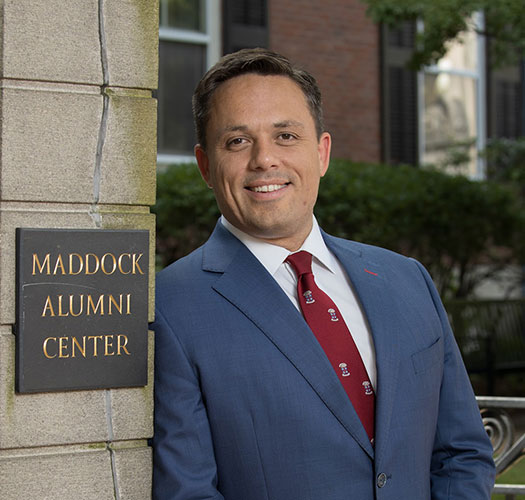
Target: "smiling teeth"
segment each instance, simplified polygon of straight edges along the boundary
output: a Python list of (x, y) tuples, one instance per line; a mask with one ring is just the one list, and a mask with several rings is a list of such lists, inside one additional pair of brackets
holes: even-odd
[(262, 185), (264, 186), (260, 186), (252, 188), (253, 191), (258, 192), (272, 192), (283, 188), (286, 185)]

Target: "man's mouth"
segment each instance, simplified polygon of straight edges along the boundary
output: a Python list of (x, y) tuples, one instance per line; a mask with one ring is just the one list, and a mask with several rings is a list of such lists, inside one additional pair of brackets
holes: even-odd
[(250, 190), (257, 193), (262, 192), (272, 192), (277, 191), (284, 188), (285, 187), (291, 183), (286, 183), (284, 184), (272, 184), (259, 186), (249, 187), (247, 188)]

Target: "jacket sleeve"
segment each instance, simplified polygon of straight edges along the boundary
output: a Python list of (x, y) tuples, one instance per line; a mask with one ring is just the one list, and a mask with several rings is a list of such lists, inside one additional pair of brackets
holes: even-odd
[(422, 265), (417, 263), (425, 279), (441, 322), (444, 339), (444, 367), (440, 395), (438, 421), (431, 463), (431, 488), (433, 500), (489, 500), (494, 483), (495, 469), (492, 456), (493, 450), (490, 441), (482, 423), (479, 409), (446, 313), (438, 294), (429, 275)]
[(175, 333), (160, 311), (156, 310), (156, 321), (152, 326), (155, 332), (155, 399), (153, 453), (153, 500), (223, 500), (223, 496), (217, 490), (217, 472), (209, 423), (205, 406), (201, 394), (197, 375)]

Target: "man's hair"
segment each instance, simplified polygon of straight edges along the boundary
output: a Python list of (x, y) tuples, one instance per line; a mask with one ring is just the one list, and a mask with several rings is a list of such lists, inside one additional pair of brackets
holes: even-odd
[(206, 130), (209, 119), (211, 101), (214, 93), (221, 84), (234, 77), (246, 74), (275, 75), (288, 77), (298, 85), (304, 94), (314, 121), (318, 138), (323, 133), (324, 129), (320, 90), (314, 77), (304, 70), (296, 67), (285, 57), (269, 50), (260, 48), (244, 49), (225, 56), (207, 72), (196, 87), (192, 100), (194, 121), (197, 139), (202, 148), (206, 149)]

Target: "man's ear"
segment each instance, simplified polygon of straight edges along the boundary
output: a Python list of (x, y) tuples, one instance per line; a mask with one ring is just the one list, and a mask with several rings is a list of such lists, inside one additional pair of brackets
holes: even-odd
[(207, 154), (200, 144), (197, 144), (194, 149), (195, 156), (199, 170), (203, 179), (210, 188), (213, 187), (210, 180), (209, 159)]
[(328, 168), (330, 160), (331, 144), (331, 137), (328, 132), (324, 132), (321, 136), (319, 140), (318, 149), (319, 154), (320, 170), (320, 174), (322, 178), (324, 176)]

